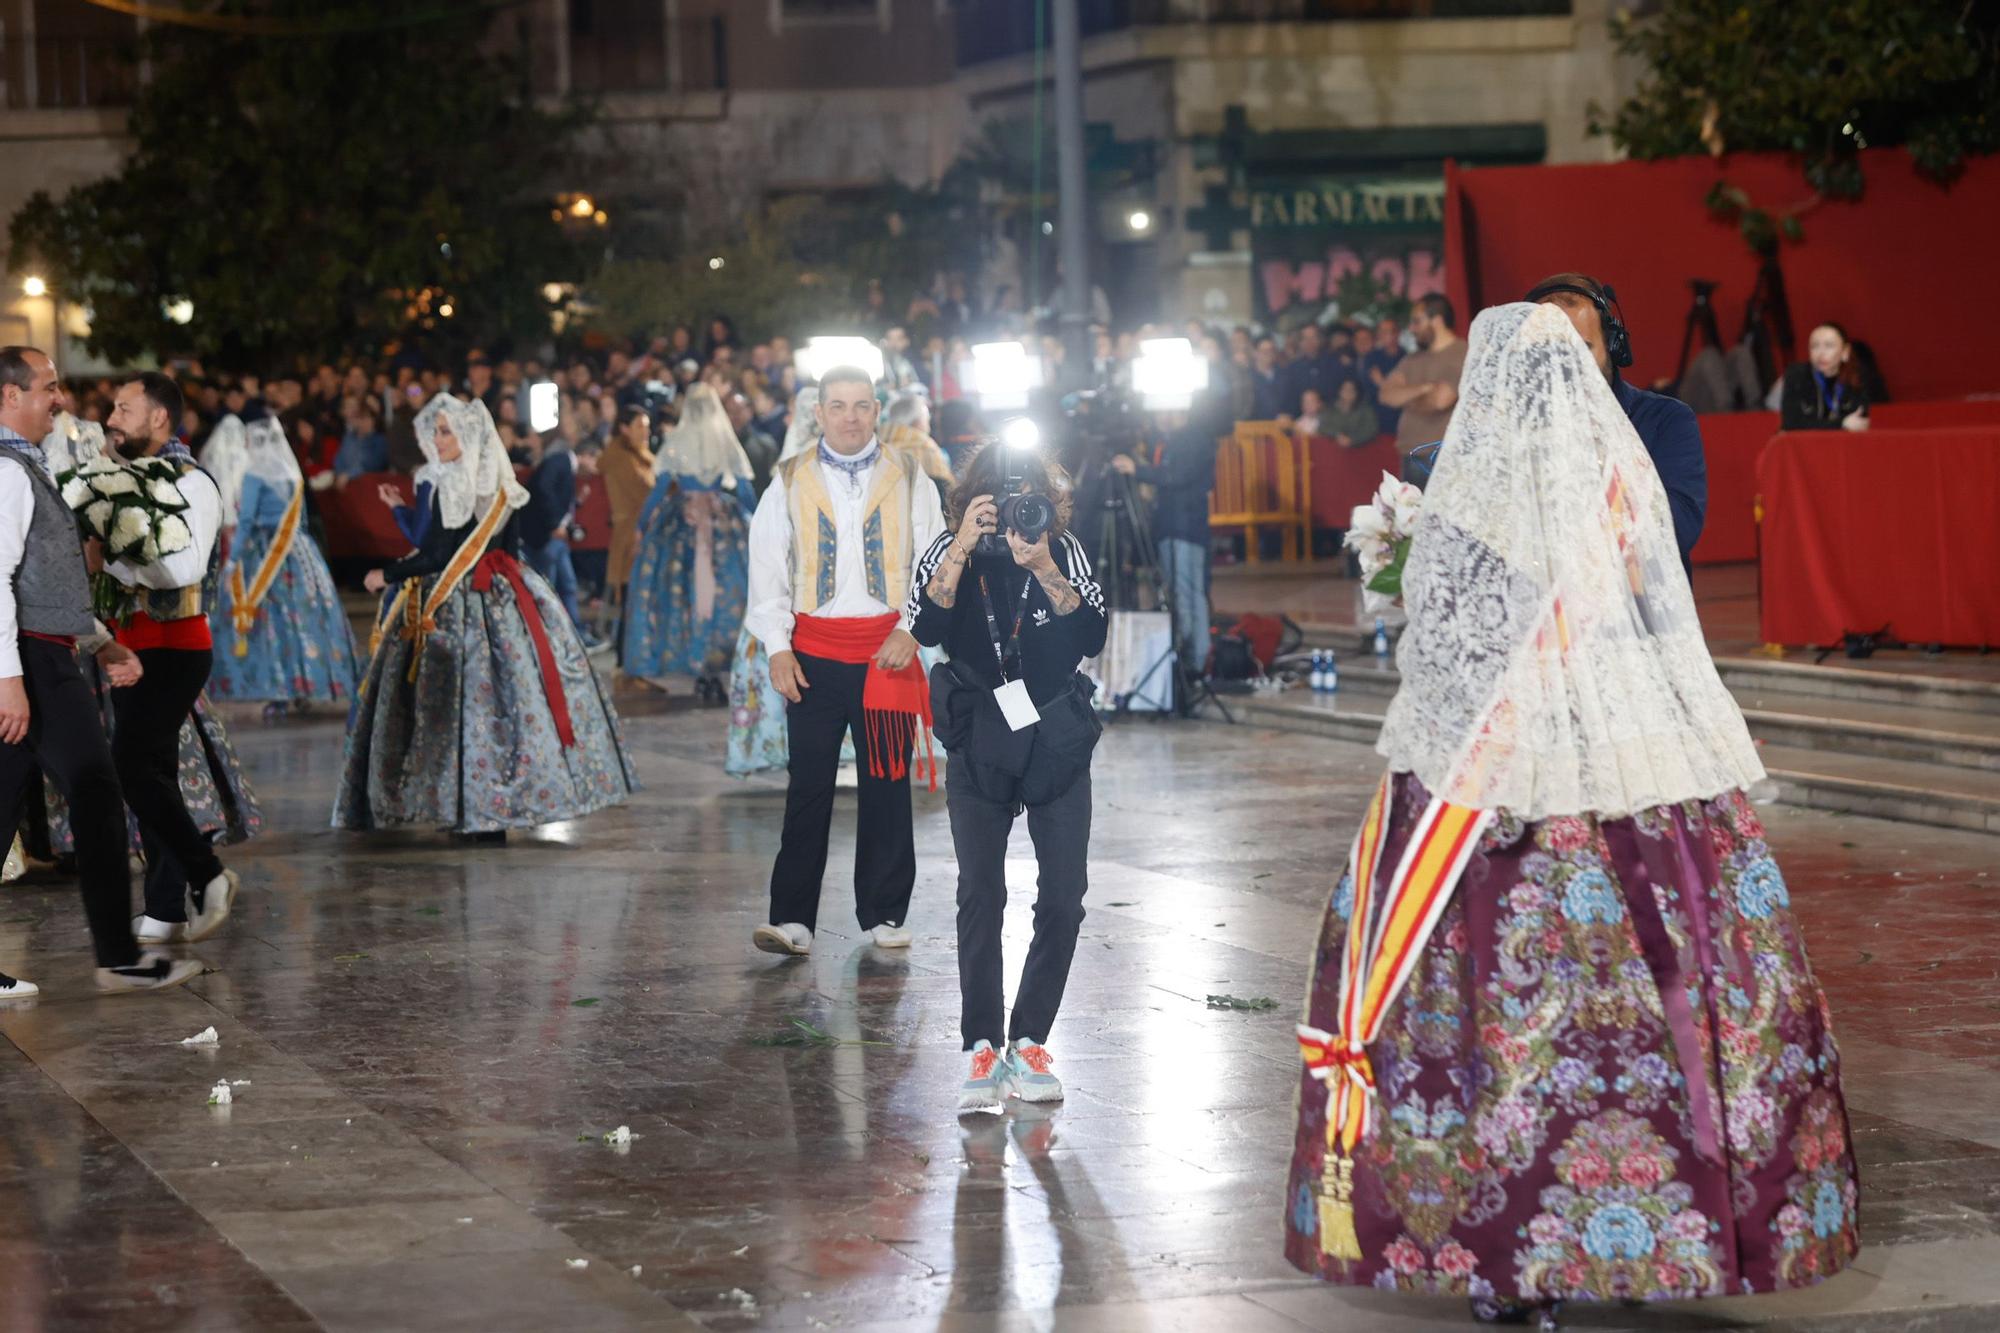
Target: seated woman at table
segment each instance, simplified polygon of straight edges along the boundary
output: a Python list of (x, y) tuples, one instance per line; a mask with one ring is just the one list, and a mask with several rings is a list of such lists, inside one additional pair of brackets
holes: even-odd
[(1368, 444), (1381, 432), (1376, 408), (1362, 395), (1359, 384), (1354, 379), (1343, 379), (1337, 387), (1334, 405), (1320, 414), (1318, 434), (1333, 439), (1341, 448), (1355, 448)]
[(1815, 326), (1809, 337), (1807, 361), (1790, 366), (1783, 378), (1780, 409), (1783, 431), (1830, 430), (1866, 431), (1869, 427), (1869, 403), (1852, 344), (1842, 326), (1828, 321)]

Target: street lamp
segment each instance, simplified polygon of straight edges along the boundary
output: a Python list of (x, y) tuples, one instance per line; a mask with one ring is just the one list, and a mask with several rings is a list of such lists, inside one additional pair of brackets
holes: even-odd
[(1126, 218), (1128, 229), (1135, 234), (1144, 234), (1151, 229), (1153, 220), (1149, 211), (1143, 208), (1138, 208), (1131, 211)]
[(47, 282), (39, 276), (32, 275), (25, 278), (22, 285), (24, 295), (31, 298), (40, 298), (46, 296), (48, 292)]

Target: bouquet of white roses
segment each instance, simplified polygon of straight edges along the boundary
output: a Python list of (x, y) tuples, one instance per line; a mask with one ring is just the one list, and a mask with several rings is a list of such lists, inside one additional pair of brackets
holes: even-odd
[[(169, 459), (151, 457), (127, 461), (104, 453), (57, 477), (63, 499), (76, 516), (85, 536), (101, 541), (107, 560), (146, 565), (189, 548), (194, 536), (183, 514), (188, 505), (178, 486), (179, 468)], [(115, 579), (100, 573), (94, 581), (93, 600), (100, 617), (114, 614), (124, 595)]]
[(1402, 577), (1423, 498), (1420, 489), (1385, 472), (1381, 484), (1371, 502), (1353, 509), (1344, 545), (1357, 554), (1364, 582), (1364, 606), (1368, 612), (1380, 612), (1396, 604), (1402, 594)]

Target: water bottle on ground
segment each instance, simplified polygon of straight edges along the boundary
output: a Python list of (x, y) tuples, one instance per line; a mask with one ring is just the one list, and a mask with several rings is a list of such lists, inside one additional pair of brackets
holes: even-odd
[(1390, 653), (1390, 643), (1384, 618), (1378, 616), (1375, 620), (1373, 642), (1373, 650), (1378, 666), (1386, 666)]
[(1332, 649), (1327, 649), (1325, 655), (1324, 688), (1327, 693), (1332, 694), (1337, 693), (1339, 686), (1339, 677), (1336, 652)]
[(1325, 666), (1323, 653), (1319, 650), (1313, 650), (1309, 678), (1309, 689), (1316, 694), (1324, 691), (1325, 686), (1324, 675)]

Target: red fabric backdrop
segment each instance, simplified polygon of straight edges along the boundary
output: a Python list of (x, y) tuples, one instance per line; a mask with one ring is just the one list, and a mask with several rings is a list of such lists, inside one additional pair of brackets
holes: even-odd
[(1390, 436), (1384, 435), (1368, 443), (1345, 450), (1329, 437), (1314, 437), (1310, 440), (1312, 525), (1316, 529), (1347, 529), (1353, 509), (1368, 502), (1380, 485), (1383, 472), (1401, 476), (1401, 458)]
[[(1709, 479), (1709, 506), (1703, 534), (1692, 556), (1698, 565), (1754, 560), (1758, 555), (1756, 513), (1758, 458), (1780, 426), (1776, 412), (1708, 414), (1700, 418)], [(1883, 404), (1873, 411), (1874, 435), (1886, 431), (2000, 424), (2000, 399)]]
[[(1446, 241), (1448, 291), (1462, 312), (1518, 298), (1544, 276), (1563, 269), (1587, 271), (1616, 285), (1635, 346), (1634, 383), (1672, 376), (1690, 299), (1688, 278), (1717, 279), (1716, 309), (1724, 338), (1737, 336), (1758, 262), (1733, 225), (1711, 219), (1702, 201), (1719, 178), (1740, 186), (1762, 208), (1785, 209), (1810, 195), (1796, 164), (1782, 155), (1736, 155), (1718, 162), (1700, 158), (1606, 164), (1455, 169), (1447, 172)], [(1872, 344), (1890, 390), (1900, 401), (1951, 398), (2000, 389), (2000, 362), (1972, 350), (1992, 346), (1992, 313), (2000, 307), (2000, 266), (1992, 255), (1993, 220), (2000, 215), (2000, 157), (1970, 160), (1963, 176), (1946, 190), (1920, 177), (1903, 150), (1871, 150), (1863, 154), (1868, 188), (1859, 203), (1824, 203), (1803, 215), (1804, 240), (1783, 247), (1780, 258), (1801, 347), (1812, 322), (1833, 319)]]
[(1970, 646), (2000, 644), (2000, 527), (1993, 522), (1994, 498), (2000, 495), (2000, 427), (1780, 434), (1764, 451), (1758, 473), (1765, 514), (1760, 603), (1764, 640), (1789, 645), (1832, 645), (1846, 632), (1874, 632), (1884, 626), (1904, 642)]

